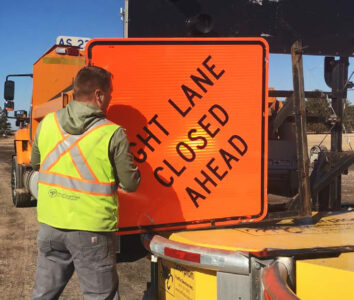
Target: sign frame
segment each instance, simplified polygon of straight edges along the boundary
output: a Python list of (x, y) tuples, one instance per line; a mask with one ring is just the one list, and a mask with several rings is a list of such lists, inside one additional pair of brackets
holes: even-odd
[(93, 51), (95, 47), (104, 46), (117, 46), (162, 45), (174, 45), (172, 46), (186, 45), (257, 45), (262, 47), (263, 56), (262, 75), (262, 122), (261, 126), (262, 130), (261, 141), (261, 174), (259, 174), (261, 178), (261, 192), (260, 199), (261, 207), (259, 213), (248, 216), (227, 216), (222, 218), (218, 218), (203, 220), (166, 223), (142, 226), (141, 225), (124, 227), (119, 227), (119, 234), (125, 234), (151, 232), (170, 230), (190, 229), (213, 228), (229, 226), (235, 225), (242, 222), (257, 222), (262, 220), (267, 214), (267, 196), (266, 192), (267, 180), (267, 147), (268, 116), (267, 109), (268, 87), (268, 61), (269, 49), (267, 41), (262, 38), (128, 38), (121, 39), (96, 39), (90, 40), (85, 49), (86, 61), (87, 65), (95, 65), (93, 61)]

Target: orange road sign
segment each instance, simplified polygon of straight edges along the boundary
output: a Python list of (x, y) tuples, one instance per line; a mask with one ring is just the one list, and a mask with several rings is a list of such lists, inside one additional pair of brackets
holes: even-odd
[(267, 183), (267, 114), (268, 46), (265, 40), (258, 38), (226, 38), (190, 39), (180, 38), (172, 39), (160, 38), (156, 39), (94, 39), (87, 44), (86, 53), (88, 64), (102, 67), (113, 73), (113, 88), (112, 101), (108, 111), (108, 118), (125, 128), (131, 144), (131, 152), (141, 172), (142, 179), (139, 189), (134, 193), (119, 192), (120, 233), (226, 226), (243, 221), (259, 221), (266, 215), (267, 201), (266, 191)]

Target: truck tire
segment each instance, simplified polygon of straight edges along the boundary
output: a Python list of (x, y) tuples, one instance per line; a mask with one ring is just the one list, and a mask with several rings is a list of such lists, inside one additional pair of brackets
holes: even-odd
[(12, 197), (13, 203), (15, 207), (31, 207), (36, 206), (36, 201), (32, 201), (30, 193), (26, 190), (24, 186), (24, 182), (23, 178), (24, 168), (21, 164), (17, 164), (17, 157), (13, 155), (12, 161), (11, 184), (12, 193)]

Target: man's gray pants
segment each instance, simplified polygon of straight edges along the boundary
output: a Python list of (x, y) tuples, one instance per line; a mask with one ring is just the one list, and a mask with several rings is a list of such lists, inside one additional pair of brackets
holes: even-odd
[(36, 279), (32, 300), (40, 300), (58, 299), (75, 270), (76, 270), (80, 284), (85, 300), (102, 299), (118, 299), (118, 277), (116, 269), (116, 264), (114, 234), (113, 232), (95, 232), (67, 230), (57, 229), (40, 222), (40, 228), (37, 239), (38, 249), (38, 255)]

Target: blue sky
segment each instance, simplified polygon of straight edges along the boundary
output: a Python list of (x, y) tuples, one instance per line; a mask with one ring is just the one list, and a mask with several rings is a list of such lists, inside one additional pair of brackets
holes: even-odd
[[(30, 0), (17, 0), (15, 1), (7, 1), (1, 5), (0, 14), (0, 104), (2, 108), (4, 104), (3, 95), (3, 84), (7, 74), (26, 73), (32, 73), (33, 63), (45, 52), (56, 43), (56, 36), (103, 37), (123, 37), (123, 24), (120, 18), (120, 7), (123, 7), (123, 0), (106, 0), (102, 1), (94, 0), (64, 0), (56, 1)], [(24, 109), (29, 110), (32, 91), (32, 79), (28, 77), (19, 78), (15, 78), (15, 110)]]
[[(20, 73), (32, 73), (32, 65), (39, 57), (55, 43), (56, 37), (60, 35), (86, 37), (123, 37), (123, 24), (120, 18), (120, 7), (123, 7), (123, 0), (70, 0), (53, 1), (33, 0), (16, 0), (3, 3), (0, 12), (0, 98), (0, 106), (3, 107), (3, 85), (6, 75)], [(269, 86), (278, 89), (292, 89), (291, 59), (290, 55), (270, 55)], [(323, 57), (311, 56), (304, 56), (304, 66), (305, 90), (311, 90), (316, 89), (329, 90), (324, 81), (323, 74)], [(32, 90), (32, 80), (28, 78), (18, 78), (14, 80), (16, 85), (15, 96), (15, 110), (24, 109), (29, 110)], [(354, 104), (354, 92), (348, 91), (348, 99)], [(354, 69), (354, 60), (350, 58), (350, 74)]]

